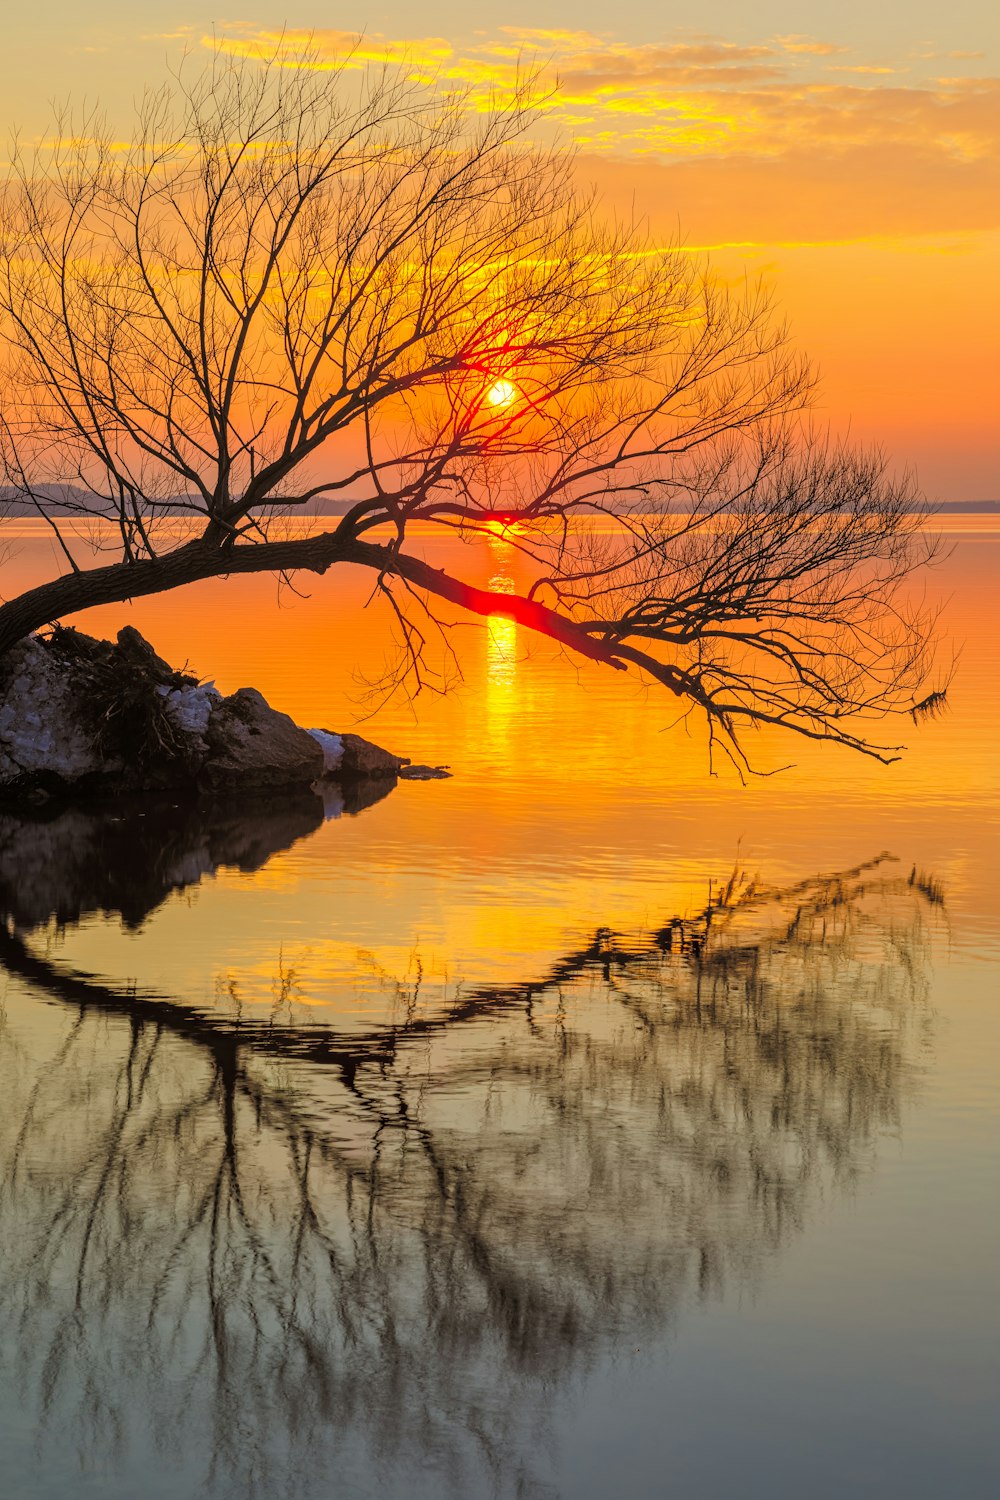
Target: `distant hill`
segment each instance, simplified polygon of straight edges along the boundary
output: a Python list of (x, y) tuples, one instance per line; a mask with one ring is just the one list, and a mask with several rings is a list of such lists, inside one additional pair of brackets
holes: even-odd
[[(70, 485), (60, 486), (40, 486), (46, 498), (45, 509), (48, 513), (65, 515), (73, 511), (83, 517), (89, 514), (103, 514), (96, 502), (86, 491)], [(915, 513), (950, 515), (975, 514), (1000, 514), (1000, 500), (981, 500), (977, 501), (948, 501), (922, 504), (914, 507)], [(295, 513), (307, 517), (336, 517), (344, 515), (356, 501), (351, 499), (333, 500), (317, 497), (301, 508), (295, 507)], [(21, 519), (38, 516), (38, 511), (34, 504), (24, 500), (8, 487), (0, 487), (0, 518)]]
[(922, 507), (930, 513), (945, 514), (1000, 514), (1000, 500), (984, 500), (980, 501), (971, 501), (943, 502)]
[[(51, 514), (77, 513), (81, 516), (107, 514), (88, 492), (73, 486), (53, 486), (39, 486), (44, 512)], [(33, 502), (25, 500), (9, 487), (0, 487), (0, 518), (22, 519), (39, 516), (38, 508)], [(356, 501), (350, 500), (325, 500), (318, 497), (302, 507), (295, 507), (295, 513), (305, 516), (343, 516)]]
[[(51, 510), (64, 510), (67, 506), (90, 512), (92, 499), (84, 490), (68, 485), (40, 486), (41, 492), (52, 500)], [(0, 487), (0, 515), (13, 518), (36, 516), (38, 512), (35, 505), (21, 498), (16, 491), (8, 487)]]

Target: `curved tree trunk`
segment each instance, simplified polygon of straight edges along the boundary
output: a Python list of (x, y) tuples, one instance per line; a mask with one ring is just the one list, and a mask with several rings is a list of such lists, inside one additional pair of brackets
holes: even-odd
[(314, 558), (303, 554), (294, 562), (281, 560), (274, 553), (284, 551), (284, 543), (224, 550), (200, 538), (162, 557), (129, 562), (123, 561), (97, 568), (71, 572), (27, 591), (0, 606), (0, 658), (20, 640), (40, 628), (86, 609), (171, 590), (204, 579), (240, 572), (280, 570), (284, 567), (310, 567), (321, 573), (337, 560), (334, 534), (307, 539), (314, 552)]
[(0, 659), (20, 640), (40, 628), (85, 609), (162, 592), (205, 579), (243, 573), (307, 571), (322, 575), (337, 563), (349, 563), (375, 570), (381, 578), (395, 578), (473, 614), (504, 616), (582, 656), (624, 672), (634, 668), (666, 687), (671, 693), (701, 707), (708, 716), (710, 735), (718, 724), (734, 744), (737, 770), (750, 769), (733, 734), (733, 715), (744, 714), (757, 723), (791, 727), (808, 739), (841, 743), (886, 764), (898, 758), (898, 746), (874, 746), (839, 723), (846, 710), (839, 699), (814, 711), (779, 698), (774, 707), (747, 709), (738, 696), (719, 700), (698, 673), (665, 661), (628, 641), (629, 629), (610, 621), (576, 621), (528, 597), (480, 589), (393, 547), (366, 542), (335, 530), (310, 537), (225, 546), (202, 537), (160, 558), (124, 562), (68, 574), (29, 591), (0, 606)]
[(582, 627), (534, 600), (480, 589), (393, 548), (326, 532), (311, 537), (223, 547), (200, 538), (160, 558), (118, 563), (61, 576), (0, 605), (0, 658), (20, 640), (43, 627), (86, 609), (164, 592), (205, 579), (243, 573), (310, 571), (322, 575), (339, 562), (351, 563), (376, 570), (379, 574), (404, 579), (410, 584), (478, 615), (503, 614), (585, 656), (626, 671), (614, 644), (595, 639)]

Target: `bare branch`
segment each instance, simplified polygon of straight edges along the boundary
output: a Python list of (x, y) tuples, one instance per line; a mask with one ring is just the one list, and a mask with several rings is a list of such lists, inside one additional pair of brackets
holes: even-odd
[[(912, 575), (935, 551), (920, 532), (912, 484), (892, 480), (878, 456), (846, 452), (814, 439), (799, 423), (813, 383), (759, 285), (726, 291), (681, 249), (653, 245), (635, 227), (602, 225), (565, 152), (530, 145), (532, 77), (484, 114), (388, 69), (330, 72), (218, 57), (205, 72), (145, 98), (131, 144), (116, 147), (94, 119), (59, 118), (52, 154), (18, 155), (1, 205), (0, 318), (7, 397), (1, 432), (10, 496), (33, 502), (57, 532), (71, 575), (0, 606), (0, 650), (39, 625), (75, 610), (230, 572), (371, 565), (396, 614), (406, 659), (419, 687), (428, 645), (407, 590), (480, 615), (502, 610), (582, 656), (643, 675), (707, 714), (711, 737), (745, 769), (740, 726), (770, 724), (886, 758), (893, 750), (870, 744), (863, 721), (936, 705), (943, 686), (928, 683), (934, 619), (912, 588)], [(502, 599), (419, 561), (405, 546), (413, 524), (473, 535), (500, 517), (535, 574), (523, 597)], [(118, 563), (85, 571), (61, 535), (59, 519), (84, 512), (114, 521)], [(340, 500), (346, 513), (331, 530), (316, 524), (280, 538), (273, 522)]]

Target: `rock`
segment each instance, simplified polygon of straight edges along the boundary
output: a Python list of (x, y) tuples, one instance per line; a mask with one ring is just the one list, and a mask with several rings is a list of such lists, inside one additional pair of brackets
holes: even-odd
[(409, 765), (408, 758), (397, 756), (354, 734), (346, 733), (339, 736), (342, 742), (343, 752), (339, 770), (340, 775), (351, 777), (374, 777), (398, 775), (402, 767)]
[(107, 760), (81, 699), (80, 686), (56, 654), (41, 640), (33, 636), (16, 644), (3, 661), (4, 688), (0, 710), (0, 783), (17, 782), (26, 777), (49, 776), (71, 783), (92, 775), (123, 769), (120, 759)]
[(353, 778), (375, 778), (399, 775), (401, 768), (410, 765), (407, 758), (397, 756), (358, 736), (350, 733), (339, 734), (323, 728), (314, 728), (307, 731), (322, 748), (324, 756), (324, 775)]
[(452, 775), (451, 771), (445, 766), (432, 766), (420, 764), (406, 764), (400, 769), (399, 774), (400, 779), (420, 780), (443, 779), (449, 779)]
[(245, 787), (284, 786), (309, 783), (321, 777), (324, 769), (324, 752), (312, 735), (297, 726), (291, 718), (272, 709), (256, 689), (244, 688), (217, 703), (212, 711), (205, 734), (208, 756), (202, 769), (202, 778), (211, 788), (224, 788), (233, 792)]
[(247, 687), (224, 699), (213, 683), (203, 683), (170, 667), (133, 627), (126, 626), (113, 644), (64, 627), (20, 642), (0, 660), (0, 800), (22, 807), (73, 796), (164, 794), (185, 797), (203, 792), (239, 795), (253, 788), (302, 787), (333, 778), (346, 782), (341, 807), (349, 814), (386, 793), (407, 761), (353, 734), (339, 735), (327, 729), (305, 730), (269, 706), (260, 693)]
[(121, 655), (147, 671), (151, 677), (160, 678), (165, 682), (173, 679), (178, 675), (170, 665), (160, 657), (135, 627), (127, 625), (118, 631), (117, 642)]

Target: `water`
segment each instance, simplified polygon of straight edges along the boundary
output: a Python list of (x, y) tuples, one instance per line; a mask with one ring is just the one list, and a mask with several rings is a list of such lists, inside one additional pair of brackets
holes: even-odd
[[(130, 807), (39, 822), (0, 817), (0, 898), (6, 911), (0, 1032), (0, 1493), (19, 1496), (441, 1496), (992, 1495), (997, 1491), (998, 1025), (998, 527), (979, 516), (964, 525), (933, 586), (947, 602), (946, 629), (963, 647), (947, 717), (913, 732), (907, 758), (891, 768), (760, 736), (750, 747), (758, 765), (798, 764), (767, 781), (708, 778), (704, 738), (649, 696), (519, 638), (509, 621), (460, 628), (461, 686), (444, 696), (384, 703), (361, 731), (419, 760), (452, 763), (454, 780), (405, 784), (358, 813), (299, 797), (189, 811)], [(166, 654), (232, 688), (250, 682), (301, 721), (343, 729), (361, 708), (357, 671), (375, 677), (392, 648), (384, 615), (357, 616), (367, 582), (348, 573), (276, 608), (273, 583), (242, 579), (80, 619), (104, 634), (130, 619)], [(48, 541), (29, 523), (6, 529), (14, 551), (0, 578), (8, 593), (51, 568)], [(467, 557), (481, 579), (516, 578), (517, 558), (499, 537)]]

